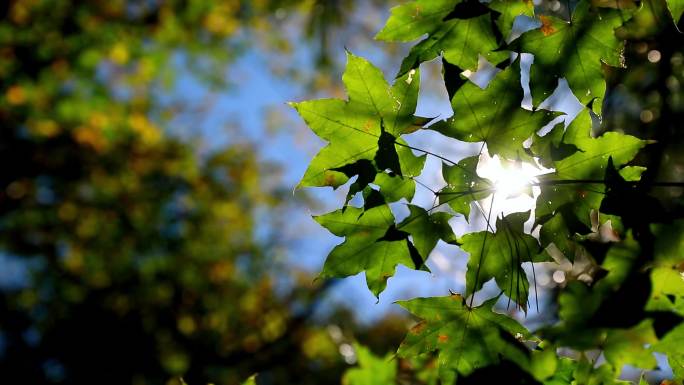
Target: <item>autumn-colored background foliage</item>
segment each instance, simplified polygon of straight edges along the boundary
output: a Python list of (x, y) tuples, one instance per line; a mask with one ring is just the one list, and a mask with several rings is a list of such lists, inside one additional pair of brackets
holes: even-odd
[[(97, 1), (19, 0), (0, 4), (0, 245), (0, 268), (6, 271), (0, 293), (0, 372), (5, 383), (178, 383), (181, 376), (192, 384), (235, 384), (257, 371), (265, 383), (322, 383), (340, 376), (346, 364), (338, 348), (355, 324), (349, 312), (330, 310), (338, 320), (332, 338), (324, 315), (314, 321), (313, 314), (330, 283), (312, 283), (314, 276), (285, 263), (289, 241), (282, 226), (293, 208), (309, 198), (299, 194), (293, 199), (291, 186), (283, 182), (281, 166), (265, 159), (260, 144), (249, 140), (249, 127), (216, 128), (209, 132), (229, 139), (210, 146), (202, 144), (200, 125), (209, 103), (184, 95), (204, 86), (218, 95), (249, 86), (227, 76), (235, 61), (252, 50), (275, 56), (284, 62), (265, 69), (307, 87), (332, 88), (294, 64), (292, 43), (281, 29), (292, 28), (304, 41), (312, 55), (296, 60), (327, 71), (335, 68), (325, 37), (347, 27), (340, 18), (353, 12), (353, 2), (239, 1)], [(389, 326), (378, 333), (398, 341), (403, 325)]]

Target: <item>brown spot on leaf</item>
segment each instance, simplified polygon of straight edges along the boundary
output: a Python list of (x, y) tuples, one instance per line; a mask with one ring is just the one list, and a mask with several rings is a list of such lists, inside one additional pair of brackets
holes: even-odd
[(426, 326), (426, 322), (424, 321), (422, 321), (411, 327), (412, 328), (408, 331), (412, 334), (414, 334), (416, 335), (420, 333), (424, 330)]
[(441, 334), (438, 337), (438, 341), (441, 343), (446, 343), (448, 341), (449, 337), (447, 335)]
[(409, 360), (403, 359), (402, 359), (399, 361), (400, 367), (402, 370), (409, 370), (413, 369), (413, 365), (412, 364)]
[(335, 182), (335, 177), (333, 173), (327, 171), (325, 172), (324, 181), (325, 185), (330, 186), (334, 186)]
[(541, 31), (545, 36), (548, 36), (556, 32), (556, 31), (552, 24), (552, 20), (547, 16), (540, 16), (540, 21), (542, 22)]
[(680, 262), (682, 263), (677, 264), (675, 268), (679, 271), (682, 272), (684, 272), (684, 262)]

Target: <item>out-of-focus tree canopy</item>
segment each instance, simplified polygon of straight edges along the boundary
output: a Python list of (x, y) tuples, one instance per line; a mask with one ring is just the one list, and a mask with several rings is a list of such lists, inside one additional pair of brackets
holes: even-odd
[[(328, 64), (326, 37), (355, 5), (350, 1), (122, 1), (21, 0), (2, 2), (0, 12), (0, 253), (27, 272), (14, 283), (0, 288), (0, 372), (4, 381), (27, 383), (179, 383), (182, 375), (190, 384), (234, 384), (259, 371), (261, 383), (324, 383), (340, 377), (345, 363), (338, 350), (349, 330), (328, 329), (310, 320), (314, 310), (327, 285), (304, 273), (284, 271), (280, 223), (292, 206), (291, 190), (281, 186), (277, 165), (264, 163), (256, 145), (238, 139), (205, 153), (167, 133), (166, 126), (185, 111), (169, 107), (160, 98), (176, 81), (181, 71), (174, 59), (181, 56), (190, 68), (181, 68), (216, 89), (231, 88), (222, 75), (235, 59), (256, 45), (287, 56), (291, 42), (278, 29), (285, 13), (297, 16), (302, 35), (311, 37), (318, 64)], [(382, 334), (398, 340), (401, 327), (383, 328)], [(352, 326), (350, 314), (341, 312), (335, 320)], [(274, 270), (284, 277), (285, 284), (275, 279)]]

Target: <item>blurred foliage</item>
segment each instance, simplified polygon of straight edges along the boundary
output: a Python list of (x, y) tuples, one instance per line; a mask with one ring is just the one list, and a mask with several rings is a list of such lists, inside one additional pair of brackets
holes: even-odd
[[(18, 263), (25, 275), (0, 288), (0, 371), (5, 379), (21, 379), (21, 383), (86, 383), (181, 384), (181, 377), (190, 384), (237, 384), (257, 371), (259, 384), (338, 382), (346, 363), (337, 346), (354, 333), (382, 349), (399, 340), (403, 322), (369, 332), (357, 328), (350, 313), (339, 309), (330, 316), (342, 328), (311, 318), (330, 283), (312, 283), (312, 277), (283, 264), (286, 245), (281, 224), (296, 203), (281, 180), (278, 166), (261, 160), (258, 146), (238, 138), (207, 153), (169, 134), (166, 126), (188, 111), (165, 102), (163, 98), (186, 72), (218, 91), (232, 86), (225, 70), (249, 49), (262, 49), (274, 55), (292, 55), (292, 34), (281, 33), (289, 22), (310, 39), (318, 66), (331, 67), (327, 36), (336, 36), (355, 7), (354, 1), (240, 1), (234, 0), (122, 1), (13, 0), (0, 3), (0, 162), (0, 252), (3, 263)], [(282, 67), (297, 70), (284, 59)]]
[(342, 384), (347, 385), (390, 385), (396, 382), (396, 363), (390, 362), (392, 358), (390, 353), (384, 357), (376, 357), (365, 347), (355, 343), (354, 347), (359, 365), (359, 367), (350, 369), (346, 371), (342, 380)]

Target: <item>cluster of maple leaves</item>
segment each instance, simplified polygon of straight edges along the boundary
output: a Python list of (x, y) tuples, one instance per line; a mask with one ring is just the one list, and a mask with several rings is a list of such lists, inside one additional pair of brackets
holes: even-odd
[[(320, 274), (322, 278), (351, 276), (364, 271), (369, 290), (379, 297), (398, 264), (427, 271), (425, 262), (439, 240), (457, 245), (469, 255), (465, 293), (403, 301), (398, 304), (422, 320), (410, 330), (397, 353), (399, 357), (416, 357), (437, 352), (439, 378), (444, 384), (461, 383), (482, 369), (511, 364), (531, 376), (528, 383), (561, 384), (616, 384), (625, 363), (647, 370), (657, 366), (652, 352), (665, 353), (677, 379), (684, 378), (684, 323), (655, 334), (656, 311), (684, 315), (684, 281), (681, 277), (682, 256), (656, 243), (653, 252), (641, 250), (647, 229), (621, 217), (621, 192), (638, 185), (645, 168), (630, 164), (648, 141), (612, 130), (596, 137), (592, 133), (592, 119), (599, 119), (606, 88), (603, 66), (624, 67), (624, 42), (613, 32), (641, 9), (635, 2), (580, 1), (566, 9), (567, 15), (537, 14), (531, 1), (493, 0), (489, 2), (449, 0), (420, 0), (397, 6), (376, 39), (393, 42), (409, 42), (427, 36), (414, 45), (402, 63), (393, 86), (371, 62), (349, 53), (343, 80), (349, 100), (327, 99), (307, 101), (292, 104), (311, 129), (329, 144), (313, 158), (298, 187), (339, 187), (352, 180), (343, 208), (314, 218), (328, 231), (346, 239), (331, 251)], [(459, 141), (484, 143), (490, 155), (522, 162), (537, 162), (554, 171), (539, 178), (540, 191), (533, 216), (537, 237), (524, 230), (530, 211), (502, 216), (482, 231), (455, 235), (448, 221), (457, 215), (468, 221), (472, 204), (497, 197), (495, 184), (477, 174), (478, 156), (453, 161), (408, 144), (401, 136), (418, 130), (434, 130)], [(557, 294), (558, 320), (532, 333), (512, 318), (492, 310), (502, 294), (527, 312), (531, 284), (522, 264), (553, 261), (554, 255), (575, 263), (588, 260), (597, 261), (590, 281), (573, 278)], [(443, 73), (454, 116), (425, 127), (428, 119), (415, 116), (420, 81), (419, 64), (442, 56)], [(426, 208), (408, 203), (410, 214), (399, 223), (388, 205), (401, 200), (411, 202), (427, 156), (440, 157), (445, 187), (435, 193), (435, 206)], [(553, 93), (562, 77), (585, 108), (567, 125), (560, 123), (543, 135), (539, 131), (561, 114), (538, 107)], [(634, 286), (647, 278), (643, 311), (649, 312), (632, 322), (620, 322), (615, 298), (621, 287)], [(485, 58), (498, 72), (484, 88), (464, 79), (463, 71), (477, 72), (479, 58)], [(524, 109), (520, 58), (523, 53), (535, 56), (528, 75), (533, 107)], [(474, 294), (493, 278), (502, 293), (473, 307)], [(617, 239), (601, 248), (592, 246), (600, 240), (594, 234), (608, 222)], [(667, 3), (675, 21), (681, 17), (684, 1), (671, 0)], [(593, 349), (601, 352), (606, 361), (598, 364), (583, 353)], [(673, 225), (669, 239), (683, 239), (680, 225)], [(363, 198), (363, 207), (350, 206), (349, 201), (359, 193)], [(534, 26), (519, 33), (519, 19)], [(558, 354), (561, 348), (574, 354)]]

